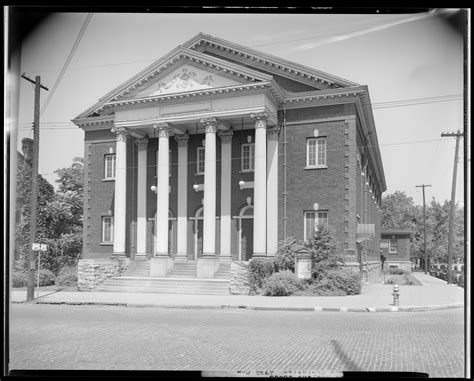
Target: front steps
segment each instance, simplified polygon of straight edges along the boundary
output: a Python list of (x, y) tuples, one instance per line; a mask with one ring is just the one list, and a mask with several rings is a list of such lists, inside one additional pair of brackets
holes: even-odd
[(221, 263), (218, 270), (213, 279), (198, 279), (196, 276), (196, 262), (192, 261), (179, 262), (175, 262), (172, 268), (166, 277), (150, 277), (150, 262), (148, 259), (136, 258), (127, 270), (119, 276), (111, 277), (98, 287), (96, 291), (125, 292), (154, 293), (189, 294), (214, 295), (230, 295), (230, 263)]
[(114, 277), (110, 278), (98, 287), (98, 291), (127, 292), (150, 293), (188, 294), (213, 295), (229, 295), (230, 280), (216, 279), (191, 279), (181, 278), (127, 277)]

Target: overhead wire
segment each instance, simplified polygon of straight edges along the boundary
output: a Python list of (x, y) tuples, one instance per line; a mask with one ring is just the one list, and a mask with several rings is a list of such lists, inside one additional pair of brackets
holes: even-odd
[(87, 14), (85, 19), (68, 56), (51, 90), (48, 95), (48, 96), (40, 110), (40, 114), (44, 113), (54, 95), (66, 72), (82, 39), (83, 36), (91, 19), (93, 14)]

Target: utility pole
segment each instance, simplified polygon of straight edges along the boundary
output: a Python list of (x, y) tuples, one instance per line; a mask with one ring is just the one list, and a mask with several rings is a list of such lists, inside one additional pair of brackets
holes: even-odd
[(442, 133), (440, 137), (456, 137), (456, 143), (454, 163), (453, 177), (452, 184), (451, 201), (450, 210), (449, 227), (448, 250), (448, 259), (447, 282), (448, 284), (452, 283), (452, 268), (453, 254), (454, 234), (453, 227), (454, 223), (455, 201), (456, 184), (457, 170), (458, 156), (459, 142), (460, 138), (464, 136), (464, 133), (461, 133), (459, 130), (455, 133)]
[(425, 195), (425, 187), (431, 187), (431, 185), (427, 185), (423, 184), (422, 185), (418, 185), (415, 187), (421, 187), (423, 190), (423, 216), (424, 236), (424, 246), (425, 266), (425, 274), (427, 274), (428, 270), (428, 257), (427, 253), (426, 236), (426, 214)]
[(34, 81), (22, 73), (21, 77), (35, 85), (34, 122), (33, 126), (34, 132), (32, 167), (32, 177), (31, 200), (30, 225), (30, 247), (28, 264), (27, 301), (32, 301), (34, 297), (35, 269), (35, 253), (32, 248), (32, 244), (36, 242), (36, 236), (38, 189), (38, 176), (39, 142), (39, 131), (40, 109), (40, 89), (42, 88), (47, 91), (50, 91), (46, 86), (41, 85), (40, 76), (36, 76)]

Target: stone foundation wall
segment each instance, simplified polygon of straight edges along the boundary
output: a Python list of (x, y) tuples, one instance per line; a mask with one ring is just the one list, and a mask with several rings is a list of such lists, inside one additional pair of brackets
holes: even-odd
[(130, 263), (130, 258), (103, 258), (99, 259), (80, 259), (78, 265), (78, 291), (93, 291), (108, 278), (118, 275), (126, 270)]
[(231, 264), (230, 292), (232, 294), (241, 294), (248, 295), (250, 291), (249, 278), (249, 262), (241, 261), (239, 262), (234, 260)]

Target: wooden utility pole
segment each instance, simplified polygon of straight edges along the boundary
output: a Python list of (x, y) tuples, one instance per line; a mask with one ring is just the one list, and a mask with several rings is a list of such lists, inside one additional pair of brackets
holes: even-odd
[(427, 185), (423, 184), (422, 185), (418, 185), (415, 187), (421, 187), (423, 190), (423, 216), (424, 236), (424, 247), (425, 267), (425, 274), (427, 274), (428, 270), (428, 257), (427, 253), (426, 236), (426, 214), (425, 195), (425, 187), (431, 187), (431, 185)]
[(449, 227), (448, 250), (448, 258), (447, 281), (448, 284), (452, 283), (452, 268), (453, 254), (454, 234), (453, 227), (454, 223), (455, 207), (455, 198), (456, 186), (457, 170), (458, 156), (459, 142), (460, 138), (464, 136), (464, 133), (461, 133), (459, 130), (455, 133), (442, 133), (440, 137), (456, 137), (456, 143), (454, 163), (453, 177), (452, 184), (451, 201), (450, 210)]
[(32, 248), (32, 244), (36, 242), (37, 214), (38, 188), (38, 170), (39, 148), (39, 130), (40, 108), (40, 89), (42, 88), (48, 91), (50, 90), (41, 84), (40, 76), (36, 76), (34, 81), (22, 73), (21, 77), (26, 80), (35, 84), (34, 122), (33, 126), (34, 132), (32, 165), (32, 179), (31, 198), (30, 221), (30, 242), (28, 266), (27, 300), (31, 302), (34, 298), (35, 268), (35, 253)]

